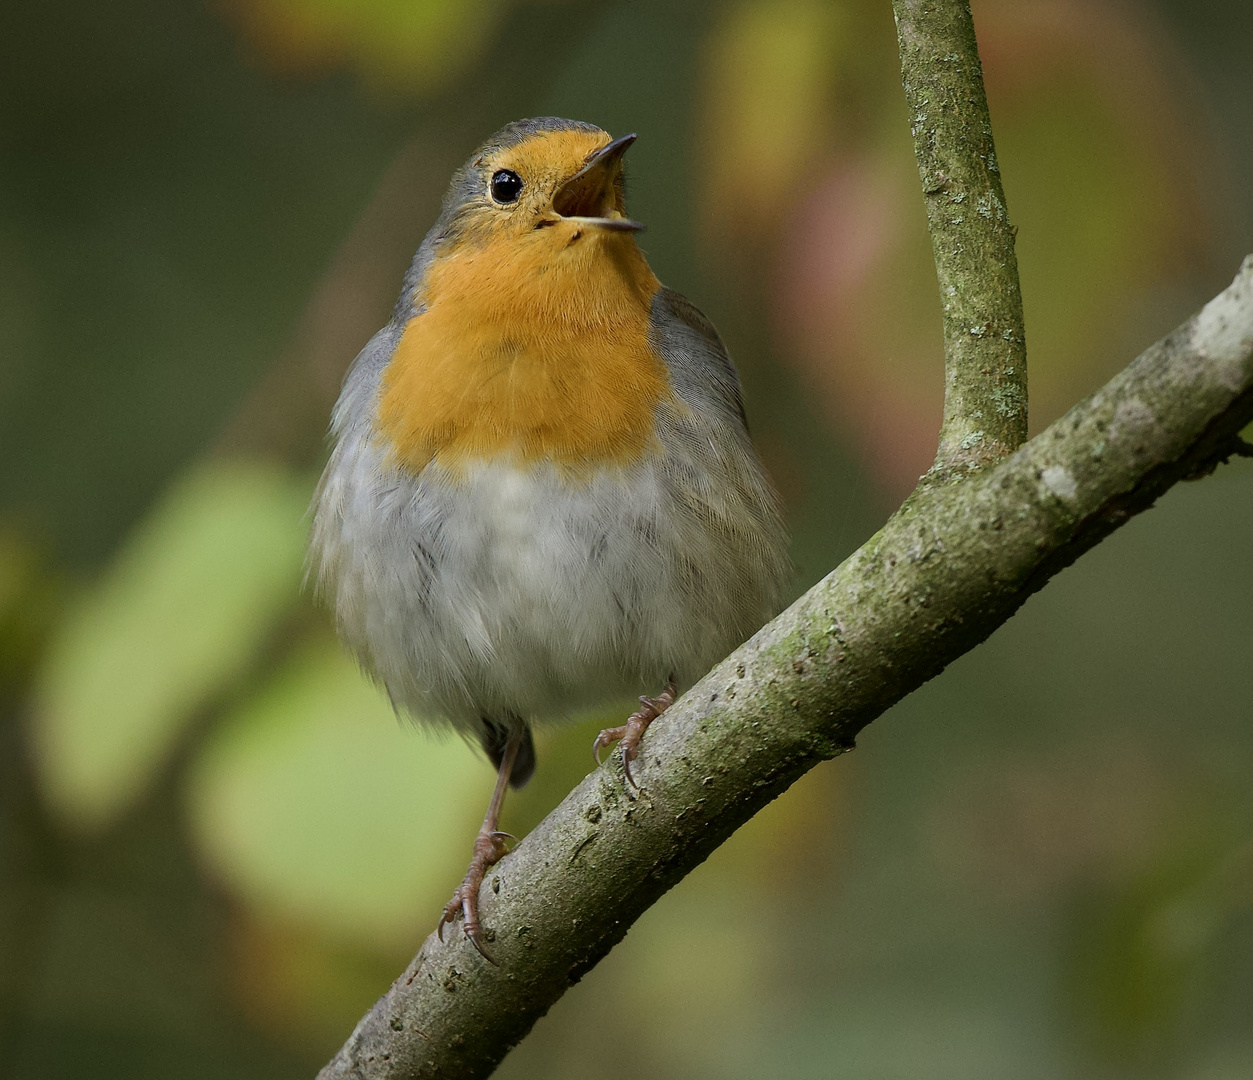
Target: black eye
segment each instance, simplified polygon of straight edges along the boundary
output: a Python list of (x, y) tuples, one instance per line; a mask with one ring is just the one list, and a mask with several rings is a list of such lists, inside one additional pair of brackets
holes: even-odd
[(490, 183), (490, 192), (493, 199), (500, 203), (511, 203), (517, 200), (523, 187), (523, 181), (514, 171), (501, 169), (493, 174)]

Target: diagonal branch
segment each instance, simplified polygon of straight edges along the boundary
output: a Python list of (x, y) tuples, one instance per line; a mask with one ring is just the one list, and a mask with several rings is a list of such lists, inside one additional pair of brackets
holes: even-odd
[(484, 963), (460, 935), (447, 945), (430, 936), (412, 964), (364, 1019), (321, 1078), (484, 1077), (563, 993), (616, 944), (640, 915), (734, 831), (812, 766), (849, 748), (861, 728), (1003, 624), (1034, 591), (1179, 480), (1203, 474), (1239, 448), (1238, 432), (1253, 419), (1253, 259), (1250, 255), (1232, 285), (1195, 317), (1149, 349), (1112, 381), (1000, 464), (958, 484), (921, 487), (861, 549), (699, 683), (653, 726), (635, 768), (642, 793), (631, 799), (619, 767), (594, 770), (500, 865), (482, 896), (483, 923), (494, 931), (498, 968)]
[(1014, 244), (1016, 230), (1010, 225), (996, 155), (972, 17), (967, 0), (894, 0), (903, 82), (942, 301), (945, 348), (945, 408), (934, 472), (943, 475), (991, 464), (1017, 449), (1027, 436), (1027, 371), (1022, 302)]

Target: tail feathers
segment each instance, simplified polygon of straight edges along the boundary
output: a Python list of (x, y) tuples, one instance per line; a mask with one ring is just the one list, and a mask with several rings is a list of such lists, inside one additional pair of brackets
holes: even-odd
[(510, 734), (522, 728), (522, 740), (509, 777), (510, 786), (516, 789), (524, 786), (534, 773), (537, 761), (531, 730), (526, 724), (513, 717), (504, 722), (483, 718), (483, 730), (480, 736), (481, 745), (494, 766), (499, 769), (503, 760)]

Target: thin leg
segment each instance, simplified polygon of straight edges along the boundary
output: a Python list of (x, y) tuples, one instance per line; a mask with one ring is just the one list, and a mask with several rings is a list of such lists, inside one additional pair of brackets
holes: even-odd
[(485, 949), (478, 914), (478, 894), (487, 870), (498, 862), (507, 852), (506, 840), (511, 839), (510, 834), (499, 832), (497, 828), (504, 797), (517, 755), (525, 736), (525, 729), (517, 728), (510, 734), (500, 763), (496, 785), (482, 825), (474, 844), (473, 855), (464, 879), (445, 908), (437, 928), (441, 941), (443, 925), (454, 922), (459, 912), (463, 918), (463, 932), (483, 958), (491, 963), (496, 963)]
[(674, 703), (677, 695), (676, 679), (671, 675), (665, 690), (655, 698), (640, 696), (641, 709), (630, 716), (623, 726), (601, 730), (593, 744), (594, 757), (600, 764), (600, 751), (614, 742), (621, 741), (623, 752), (624, 772), (627, 780), (633, 788), (638, 788), (631, 774), (631, 763), (637, 757), (639, 745), (646, 730), (652, 722)]

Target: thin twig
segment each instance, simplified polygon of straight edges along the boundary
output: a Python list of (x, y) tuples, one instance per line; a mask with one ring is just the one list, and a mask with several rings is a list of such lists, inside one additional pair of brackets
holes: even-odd
[(1015, 250), (1015, 228), (1010, 224), (998, 165), (970, 7), (966, 0), (894, 0), (903, 81), (942, 301), (945, 350), (945, 408), (933, 477), (947, 477), (997, 462), (1018, 448), (1027, 437), (1027, 366), (1022, 303)]

